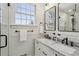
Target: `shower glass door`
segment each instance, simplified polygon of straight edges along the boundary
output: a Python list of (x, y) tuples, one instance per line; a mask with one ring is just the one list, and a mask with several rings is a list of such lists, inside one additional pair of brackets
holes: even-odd
[(6, 3), (0, 3), (0, 56), (8, 56), (9, 55), (8, 52), (8, 43), (7, 45), (8, 41), (8, 26), (9, 28), (8, 23), (8, 8)]

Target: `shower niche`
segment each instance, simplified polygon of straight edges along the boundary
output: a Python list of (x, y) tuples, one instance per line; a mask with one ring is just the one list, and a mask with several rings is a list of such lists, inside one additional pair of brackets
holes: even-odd
[(71, 3), (59, 3), (58, 6), (58, 17), (59, 15), (58, 20), (58, 30), (60, 31), (71, 32), (75, 32), (79, 31), (79, 4)]

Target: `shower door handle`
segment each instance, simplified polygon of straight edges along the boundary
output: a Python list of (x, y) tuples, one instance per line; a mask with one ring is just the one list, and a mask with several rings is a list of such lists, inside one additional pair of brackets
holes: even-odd
[[(7, 35), (0, 35), (0, 40), (1, 38), (1, 37), (5, 37), (5, 45), (3, 46), (0, 45), (0, 48), (4, 48), (7, 47)], [(1, 43), (1, 39), (0, 41)]]

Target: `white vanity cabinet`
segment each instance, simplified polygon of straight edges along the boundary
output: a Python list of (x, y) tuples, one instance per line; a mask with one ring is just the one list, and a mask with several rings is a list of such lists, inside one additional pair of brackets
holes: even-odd
[(54, 50), (54, 56), (66, 56), (62, 54)]
[(39, 42), (35, 40), (35, 55), (38, 56), (43, 56), (43, 54), (41, 50), (41, 47)]
[(51, 48), (42, 43), (37, 40), (35, 40), (35, 56), (63, 56), (63, 55)]
[(35, 41), (35, 55), (38, 56), (50, 56), (54, 54), (53, 50), (50, 48), (46, 46), (40, 42), (36, 40)]

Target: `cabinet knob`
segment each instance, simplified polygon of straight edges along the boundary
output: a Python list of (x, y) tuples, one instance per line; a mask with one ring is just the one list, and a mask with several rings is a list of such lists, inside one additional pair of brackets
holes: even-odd
[(58, 33), (58, 36), (60, 36), (62, 35)]
[(56, 53), (55, 56), (58, 56)]
[(43, 54), (47, 56), (47, 55), (43, 50)]
[(40, 48), (37, 49), (40, 50)]
[(55, 35), (55, 33), (51, 33), (54, 35)]

